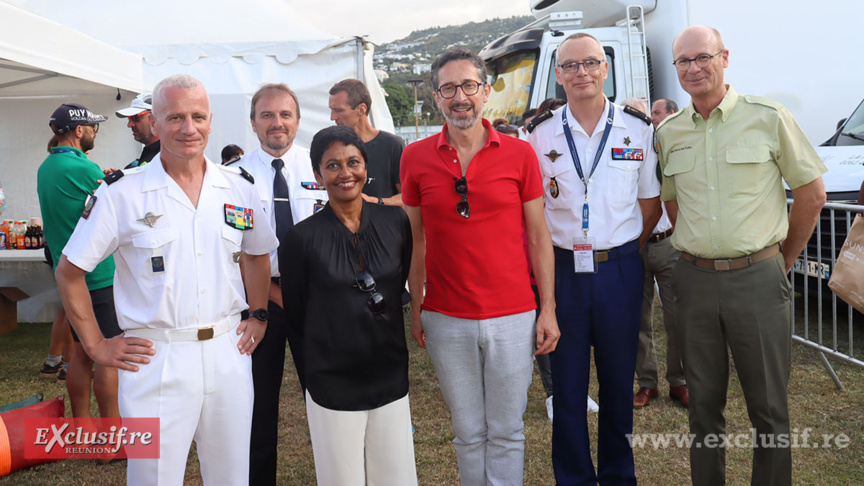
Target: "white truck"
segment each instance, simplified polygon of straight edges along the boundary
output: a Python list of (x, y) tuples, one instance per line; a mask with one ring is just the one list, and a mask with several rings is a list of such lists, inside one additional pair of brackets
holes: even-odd
[[(556, 49), (570, 33), (586, 31), (600, 40), (610, 66), (603, 92), (615, 103), (633, 97), (645, 99), (647, 107), (656, 99), (668, 98), (685, 107), (690, 97), (681, 89), (672, 60), (672, 39), (688, 25), (704, 24), (719, 29), (730, 52), (730, 64), (724, 77), (740, 93), (766, 96), (781, 102), (795, 117), (830, 170), (823, 177), (830, 202), (854, 202), (864, 177), (864, 111), (860, 108), (844, 125), (859, 138), (835, 134), (839, 123), (864, 97), (864, 70), (856, 34), (864, 14), (864, 0), (827, 0), (818, 3), (807, 0), (776, 2), (737, 0), (714, 2), (707, 0), (528, 0), (536, 21), (487, 45), (479, 54), (488, 64), (492, 93), (483, 113), (488, 120), (503, 116), (514, 123), (527, 108), (536, 108), (546, 97), (566, 98), (554, 72)], [(798, 272), (822, 279), (830, 277), (830, 215), (823, 211), (822, 252), (815, 251), (815, 235), (806, 261), (795, 267)], [(837, 245), (842, 245), (846, 232), (844, 224), (838, 224), (834, 236)]]

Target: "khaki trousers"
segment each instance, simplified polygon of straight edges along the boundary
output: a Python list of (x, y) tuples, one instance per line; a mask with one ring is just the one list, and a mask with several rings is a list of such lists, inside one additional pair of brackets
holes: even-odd
[[(779, 447), (777, 438), (790, 432), (787, 392), (791, 363), (791, 287), (786, 275), (782, 253), (743, 269), (719, 272), (698, 267), (681, 258), (676, 265), (673, 274), (673, 288), (677, 297), (677, 315), (684, 325), (682, 338), (685, 373), (690, 395), (689, 410), (690, 432), (696, 437), (690, 449), (691, 473), (694, 486), (725, 484), (725, 448), (713, 442), (726, 434), (724, 415), (729, 377), (728, 354), (731, 350), (746, 402), (749, 417), (757, 435), (767, 438), (754, 446), (752, 484), (760, 486), (791, 485), (791, 451), (789, 447)], [(762, 446), (766, 442), (774, 447)]]
[(667, 352), (666, 357), (666, 379), (670, 386), (681, 386), (686, 384), (680, 349), (680, 326), (676, 325), (675, 295), (672, 289), (672, 277), (673, 269), (681, 253), (672, 246), (670, 237), (655, 243), (648, 243), (639, 250), (643, 260), (644, 268), (643, 295), (639, 339), (637, 353), (636, 374), (639, 387), (658, 388), (658, 370), (653, 337), (654, 283), (656, 279), (662, 305), (664, 327), (666, 331)]

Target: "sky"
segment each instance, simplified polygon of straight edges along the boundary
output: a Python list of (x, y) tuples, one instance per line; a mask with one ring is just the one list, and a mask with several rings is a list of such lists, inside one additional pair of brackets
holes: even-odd
[(303, 3), (292, 0), (283, 0), (288, 3), (310, 23), (320, 29), (340, 35), (369, 35), (371, 41), (380, 44), (403, 38), (413, 31), (439, 26), (456, 25), (487, 20), (493, 18), (505, 18), (517, 15), (530, 15), (529, 0), (367, 0), (360, 2), (356, 0), (317, 0), (307, 3)]

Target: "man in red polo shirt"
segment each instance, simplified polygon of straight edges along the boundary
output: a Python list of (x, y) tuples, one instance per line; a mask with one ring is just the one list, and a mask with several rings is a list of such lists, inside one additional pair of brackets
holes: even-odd
[[(483, 60), (467, 49), (455, 48), (440, 54), (431, 67), (436, 101), (447, 121), (441, 133), (407, 146), (400, 161), (403, 201), (412, 226), (415, 243), (408, 286), (412, 296), (411, 333), (420, 346), (428, 350), (440, 382), (443, 395), (451, 412), (461, 483), (467, 486), (492, 484), (521, 485), (523, 480), (524, 440), (522, 420), (533, 369), (532, 355), (553, 352), (560, 336), (555, 315), (553, 251), (543, 212), (543, 191), (537, 158), (529, 144), (512, 137), (500, 136), (480, 114), (491, 90)], [(530, 258), (541, 297), (541, 313), (535, 324), (535, 305), (522, 238), (524, 224), (527, 231)]]

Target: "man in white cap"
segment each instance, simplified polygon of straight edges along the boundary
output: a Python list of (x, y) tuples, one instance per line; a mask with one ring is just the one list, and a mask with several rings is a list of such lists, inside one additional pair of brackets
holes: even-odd
[(135, 97), (132, 102), (130, 107), (114, 112), (118, 118), (128, 118), (127, 126), (131, 129), (134, 139), (138, 142), (144, 145), (141, 155), (135, 160), (126, 166), (125, 169), (142, 166), (148, 163), (160, 152), (161, 146), (159, 135), (153, 131), (151, 124), (152, 102), (152, 93), (142, 93)]

